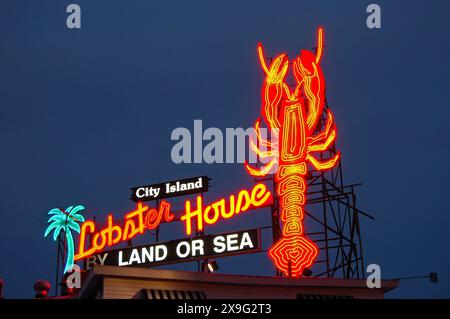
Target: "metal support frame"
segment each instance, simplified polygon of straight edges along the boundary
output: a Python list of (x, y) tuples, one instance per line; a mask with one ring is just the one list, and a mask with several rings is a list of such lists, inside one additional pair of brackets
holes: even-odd
[[(365, 277), (363, 250), (359, 219), (360, 215), (373, 219), (371, 215), (356, 208), (356, 195), (355, 188), (362, 184), (344, 184), (341, 159), (335, 168), (325, 172), (312, 171), (308, 181), (307, 202), (305, 213), (311, 224), (312, 229), (316, 225), (323, 229), (309, 235), (318, 245), (322, 252), (318, 257), (323, 259), (316, 261), (317, 266), (323, 265), (313, 276), (335, 277), (361, 279)], [(326, 123), (325, 113), (329, 107), (326, 99), (325, 106), (317, 131), (322, 131)], [(336, 155), (336, 148), (333, 144), (327, 153), (321, 155), (326, 158)], [(317, 214), (317, 206), (322, 210), (322, 214)]]

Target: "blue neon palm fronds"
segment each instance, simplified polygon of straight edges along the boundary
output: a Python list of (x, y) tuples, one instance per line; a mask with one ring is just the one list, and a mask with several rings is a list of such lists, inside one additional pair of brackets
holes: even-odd
[(65, 273), (69, 270), (71, 270), (74, 262), (74, 242), (73, 237), (71, 232), (72, 230), (80, 234), (80, 228), (79, 223), (86, 221), (80, 211), (86, 209), (81, 205), (77, 206), (71, 206), (64, 210), (57, 208), (51, 209), (47, 214), (52, 216), (47, 221), (49, 224), (45, 231), (44, 237), (47, 237), (53, 230), (53, 240), (56, 241), (61, 231), (64, 231), (66, 237), (67, 249), (67, 260), (65, 265), (64, 272)]

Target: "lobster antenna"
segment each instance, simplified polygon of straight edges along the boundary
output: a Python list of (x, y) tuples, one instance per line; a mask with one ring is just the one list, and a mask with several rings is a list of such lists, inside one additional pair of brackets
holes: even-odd
[(264, 55), (262, 45), (261, 43), (258, 43), (258, 55), (260, 62), (261, 65), (263, 69), (266, 74), (269, 74), (269, 72), (268, 68), (266, 64)]
[(319, 27), (317, 31), (317, 43), (316, 60), (316, 64), (319, 64), (322, 56), (323, 48), (323, 36), (324, 32), (323, 27)]

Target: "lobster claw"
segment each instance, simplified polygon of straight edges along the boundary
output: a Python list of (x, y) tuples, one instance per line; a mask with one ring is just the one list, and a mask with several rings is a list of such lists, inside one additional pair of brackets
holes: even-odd
[(298, 84), (295, 92), (299, 92), (303, 87), (303, 92), (304, 92), (308, 102), (307, 124), (308, 130), (312, 131), (315, 127), (318, 121), (318, 119), (323, 110), (325, 98), (324, 94), (325, 90), (325, 84), (320, 62), (321, 55), (315, 55), (311, 52), (307, 50), (302, 50), (300, 56), (296, 58), (293, 68), (294, 76)]
[(323, 51), (323, 43), (324, 31), (322, 26), (317, 29), (317, 51), (315, 55), (311, 51), (305, 50), (301, 50), (300, 55), (294, 63), (294, 75), (298, 83), (300, 83), (308, 77), (316, 76), (320, 76), (321, 71), (319, 65), (322, 57)]
[(288, 70), (289, 65), (289, 61), (286, 54), (283, 53), (279, 55), (274, 59), (269, 68), (268, 68), (266, 64), (262, 46), (261, 42), (258, 45), (258, 53), (261, 64), (267, 76), (266, 79), (267, 83), (276, 84), (282, 84)]
[(278, 84), (283, 83), (285, 77), (288, 70), (289, 64), (289, 60), (288, 60), (286, 55), (285, 54), (281, 54), (275, 58), (270, 67), (269, 72), (267, 78), (267, 82), (270, 83)]
[(300, 56), (295, 59), (293, 69), (294, 75), (298, 83), (302, 82), (305, 78), (310, 77), (317, 75), (317, 70), (319, 66), (316, 64), (315, 57), (312, 52), (306, 50), (302, 50)]

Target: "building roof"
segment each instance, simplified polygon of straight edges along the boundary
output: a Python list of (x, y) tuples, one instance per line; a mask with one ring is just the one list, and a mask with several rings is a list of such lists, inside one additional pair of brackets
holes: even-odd
[[(85, 281), (78, 295), (81, 298), (89, 298), (95, 295), (102, 283), (104, 278), (116, 278), (135, 283), (141, 281), (143, 282), (180, 284), (187, 285), (191, 284), (196, 287), (206, 286), (225, 287), (253, 287), (253, 289), (260, 287), (297, 290), (303, 293), (311, 291), (311, 294), (317, 294), (317, 291), (349, 291), (363, 291), (367, 292), (372, 289), (367, 288), (366, 280), (356, 279), (328, 278), (292, 278), (273, 276), (263, 276), (230, 274), (208, 273), (161, 269), (108, 266), (103, 266), (95, 265), (93, 269), (89, 272)], [(376, 289), (382, 294), (397, 287), (399, 282), (398, 280), (381, 280), (381, 289)], [(142, 289), (150, 287), (141, 286)]]

